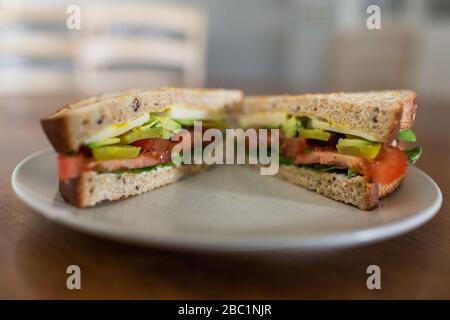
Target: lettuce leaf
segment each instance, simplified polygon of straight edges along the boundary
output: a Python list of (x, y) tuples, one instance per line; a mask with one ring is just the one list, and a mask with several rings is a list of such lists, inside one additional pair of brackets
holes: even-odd
[(162, 168), (172, 167), (175, 166), (172, 162), (168, 162), (168, 163), (157, 164), (157, 165), (140, 168), (130, 169), (123, 169), (114, 171), (111, 173), (119, 174), (126, 173), (130, 173), (137, 174), (154, 170)]
[(357, 171), (350, 168), (344, 168), (336, 166), (318, 164), (314, 164), (312, 165), (299, 165), (299, 167), (305, 168), (319, 172), (324, 173), (324, 172), (341, 174), (345, 174), (348, 178), (352, 178), (361, 174)]
[(348, 168), (347, 171), (347, 177), (350, 178), (354, 177), (359, 175), (359, 172), (350, 168)]
[(419, 160), (421, 156), (423, 151), (421, 147), (419, 146), (412, 149), (407, 150), (403, 150), (406, 155), (407, 156), (409, 165), (413, 165)]
[(411, 129), (405, 129), (400, 131), (398, 135), (398, 139), (402, 141), (412, 142), (416, 142), (416, 136), (413, 130)]
[[(296, 166), (316, 171), (317, 172), (329, 172), (333, 173), (344, 174), (349, 178), (351, 178), (359, 175), (361, 174), (357, 171), (350, 168), (344, 168), (335, 166), (318, 164), (313, 164), (309, 165), (298, 165)], [(279, 163), (283, 165), (295, 165), (293, 161), (285, 159), (281, 154), (279, 157)]]
[(285, 165), (292, 165), (294, 164), (293, 161), (289, 160), (285, 158), (280, 154), (279, 157), (279, 163)]

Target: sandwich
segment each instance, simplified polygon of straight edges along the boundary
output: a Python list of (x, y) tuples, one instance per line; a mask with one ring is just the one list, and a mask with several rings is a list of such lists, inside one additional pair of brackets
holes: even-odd
[(247, 97), (242, 107), (237, 109), (239, 125), (244, 128), (280, 128), (278, 155), (280, 166), (277, 175), (281, 178), (335, 200), (350, 204), (364, 210), (372, 209), (378, 205), (380, 200), (395, 191), (404, 177), (408, 166), (414, 164), (423, 152), (419, 146), (406, 151), (405, 144), (417, 141), (412, 129), (417, 108), (415, 91), (403, 91), (378, 91), (355, 93), (342, 93)]
[[(77, 207), (89, 207), (104, 201), (116, 200), (140, 194), (177, 181), (189, 174), (202, 170), (204, 165), (184, 164), (173, 160), (172, 149), (178, 143), (173, 138), (184, 128), (190, 129), (196, 120), (201, 120), (204, 126), (223, 128), (227, 109), (234, 108), (241, 103), (243, 95), (241, 91), (214, 89), (188, 89), (164, 88), (155, 90), (134, 90), (117, 94), (111, 94), (93, 97), (67, 105), (48, 117), (41, 120), (42, 128), (57, 154), (58, 162), (59, 190), (62, 197), (65, 201)], [(183, 137), (178, 137), (177, 141), (183, 141)]]

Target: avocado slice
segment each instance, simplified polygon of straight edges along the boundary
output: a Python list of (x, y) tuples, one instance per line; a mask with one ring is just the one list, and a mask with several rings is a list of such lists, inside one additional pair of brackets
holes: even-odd
[(162, 127), (153, 128), (149, 126), (143, 126), (132, 130), (120, 136), (120, 142), (123, 144), (130, 144), (136, 141), (144, 139), (155, 138), (170, 139), (172, 132)]
[(295, 137), (297, 134), (299, 120), (294, 116), (290, 118), (282, 125), (281, 129), (285, 136), (286, 136), (289, 138)]
[(104, 146), (91, 149), (93, 154), (94, 159), (98, 161), (109, 160), (123, 159), (134, 158), (138, 156), (141, 148), (133, 146), (125, 145), (119, 145), (115, 146)]
[(331, 135), (330, 133), (320, 129), (307, 129), (301, 128), (299, 133), (301, 137), (308, 139), (311, 139), (323, 141), (327, 141), (330, 139)]
[(340, 138), (336, 147), (339, 153), (354, 156), (365, 158), (371, 160), (375, 159), (381, 150), (382, 145), (381, 143), (373, 142), (367, 140), (361, 139), (344, 139)]

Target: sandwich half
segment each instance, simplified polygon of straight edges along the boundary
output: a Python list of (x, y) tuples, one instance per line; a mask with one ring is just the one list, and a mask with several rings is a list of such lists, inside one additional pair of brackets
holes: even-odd
[(422, 151), (420, 147), (404, 150), (404, 141), (415, 142), (416, 138), (412, 129), (417, 108), (415, 91), (379, 91), (354, 93), (311, 94), (292, 96), (259, 96), (246, 98), (244, 104), (236, 110), (240, 126), (244, 128), (280, 128), (279, 154), (280, 164), (278, 176), (290, 182), (301, 186), (330, 198), (367, 210), (376, 207), (381, 199), (395, 191), (405, 175), (408, 165), (414, 163), (420, 156)]
[(183, 128), (190, 129), (195, 120), (201, 120), (204, 127), (223, 127), (227, 109), (237, 107), (242, 101), (243, 94), (239, 90), (162, 88), (155, 90), (134, 90), (122, 93), (104, 95), (90, 98), (67, 105), (48, 117), (41, 120), (43, 130), (58, 155), (59, 190), (62, 197), (69, 203), (78, 207), (88, 207), (107, 200), (116, 200), (140, 194), (177, 181), (187, 175), (201, 170), (204, 166), (178, 163), (172, 159), (172, 149), (177, 143), (173, 138)]

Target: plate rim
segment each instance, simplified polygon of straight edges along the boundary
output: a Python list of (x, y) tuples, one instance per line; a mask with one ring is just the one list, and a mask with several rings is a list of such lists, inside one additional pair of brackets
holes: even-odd
[(240, 243), (228, 237), (215, 236), (209, 242), (207, 237), (200, 238), (196, 237), (187, 237), (182, 240), (180, 238), (170, 239), (170, 237), (151, 236), (151, 234), (139, 232), (128, 234), (126, 229), (112, 222), (74, 218), (72, 213), (59, 216), (51, 206), (34, 198), (19, 186), (18, 175), (23, 166), (35, 158), (45, 153), (54, 152), (50, 147), (37, 151), (24, 158), (15, 168), (11, 176), (12, 189), (20, 200), (39, 214), (48, 219), (79, 231), (99, 237), (107, 238), (113, 240), (143, 246), (161, 247), (205, 251), (226, 251), (230, 252), (245, 251), (298, 250), (310, 250), (333, 249), (364, 245), (389, 239), (409, 232), (423, 225), (434, 217), (442, 206), (443, 198), (440, 188), (430, 176), (417, 167), (411, 167), (407, 169), (415, 171), (430, 182), (436, 192), (436, 198), (432, 205), (417, 213), (386, 224), (376, 226), (361, 230), (334, 232), (323, 235), (317, 235), (304, 238), (292, 236), (264, 241), (260, 238), (254, 238), (250, 242)]

